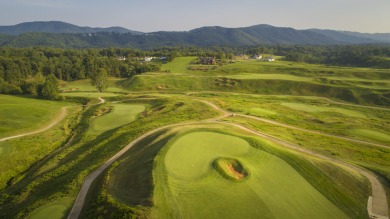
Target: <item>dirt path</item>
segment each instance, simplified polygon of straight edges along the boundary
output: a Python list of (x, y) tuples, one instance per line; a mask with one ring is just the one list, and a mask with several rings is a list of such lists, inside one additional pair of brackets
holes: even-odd
[(68, 217), (68, 219), (76, 219), (79, 217), (83, 207), (86, 196), (91, 185), (96, 178), (115, 161), (132, 147), (143, 139), (164, 129), (173, 127), (209, 123), (215, 123), (229, 125), (252, 134), (269, 140), (291, 149), (297, 151), (321, 158), (328, 161), (342, 165), (355, 170), (366, 177), (370, 181), (372, 189), (372, 196), (369, 196), (368, 211), (371, 218), (388, 219), (388, 207), (385, 190), (377, 178), (377, 177), (365, 170), (352, 165), (345, 162), (330, 158), (312, 151), (307, 150), (295, 145), (264, 133), (252, 130), (241, 125), (229, 122), (218, 121), (218, 120), (231, 116), (232, 114), (221, 109), (212, 103), (202, 100), (198, 100), (208, 105), (223, 114), (215, 118), (206, 120), (202, 122), (198, 122), (180, 123), (163, 126), (154, 130), (148, 132), (140, 136), (126, 146), (97, 169), (85, 178), (85, 179)]

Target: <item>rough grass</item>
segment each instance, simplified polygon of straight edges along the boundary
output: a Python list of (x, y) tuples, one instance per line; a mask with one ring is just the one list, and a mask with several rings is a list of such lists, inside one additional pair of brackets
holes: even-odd
[[(154, 171), (155, 181), (157, 182), (154, 194), (155, 205), (152, 209), (152, 217), (163, 217), (170, 215), (181, 217), (205, 217), (210, 218), (233, 217), (241, 217), (248, 218), (261, 216), (267, 218), (275, 217), (280, 218), (292, 217), (299, 218), (311, 216), (318, 218), (342, 218), (347, 217), (344, 213), (323, 196), (314, 188), (297, 172), (288, 164), (282, 160), (270, 154), (251, 147), (245, 140), (233, 136), (210, 132), (195, 132), (183, 136), (175, 140), (167, 149), (165, 156), (159, 156)], [(212, 162), (219, 156), (226, 156), (239, 159), (242, 164), (250, 170), (251, 176), (248, 180), (242, 183), (232, 183), (221, 176), (212, 166)]]
[(336, 107), (318, 106), (300, 103), (281, 103), (281, 105), (286, 106), (292, 109), (297, 110), (301, 110), (307, 112), (333, 112), (342, 114), (349, 117), (366, 118), (368, 117), (365, 114), (352, 110), (345, 109), (341, 107)]
[(312, 78), (308, 77), (303, 77), (286, 74), (255, 74), (248, 73), (244, 74), (234, 75), (229, 75), (228, 78), (239, 79), (273, 79), (282, 80), (301, 81), (312, 81)]
[[(390, 123), (386, 122), (390, 120), (390, 110), (372, 109), (336, 104), (322, 98), (317, 97), (266, 95), (250, 95), (222, 93), (212, 93), (208, 94), (193, 94), (196, 96), (208, 99), (221, 107), (234, 113), (250, 114), (256, 116), (296, 127), (319, 131), (326, 133), (372, 141), (372, 140), (361, 137), (356, 134), (351, 133), (351, 130), (358, 129), (368, 129), (390, 135)], [(259, 111), (252, 109), (262, 109)]]
[(28, 132), (43, 128), (51, 123), (51, 121), (61, 114), (61, 107), (65, 106), (74, 105), (70, 103), (42, 100), (25, 97), (12, 96), (4, 95), (0, 94), (0, 138)]

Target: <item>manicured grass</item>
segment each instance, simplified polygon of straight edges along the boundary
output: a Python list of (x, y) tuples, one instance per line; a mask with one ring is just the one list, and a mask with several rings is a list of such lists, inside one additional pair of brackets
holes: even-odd
[[(69, 82), (62, 81), (60, 84), (61, 84), (60, 90), (70, 92), (76, 91), (83, 92), (83, 91), (88, 92), (92, 92), (97, 91), (96, 87), (92, 86), (90, 82), (90, 79), (82, 79), (84, 80), (80, 80)], [(123, 92), (126, 90), (123, 90), (118, 84), (124, 79), (119, 79), (111, 77), (109, 80), (109, 85), (106, 91), (109, 92)]]
[(28, 218), (29, 219), (49, 219), (47, 218), (54, 219), (60, 219), (67, 218), (69, 212), (72, 206), (74, 200), (71, 198), (65, 198), (58, 200), (51, 203), (43, 206), (37, 209), (33, 212), (32, 212)]
[(376, 141), (381, 142), (390, 143), (390, 135), (385, 133), (372, 130), (366, 129), (355, 129), (351, 130), (351, 133), (358, 136), (362, 138)]
[(364, 114), (356, 111), (350, 110), (345, 109), (340, 107), (330, 107), (318, 106), (300, 103), (281, 103), (281, 105), (288, 107), (295, 110), (299, 110), (307, 112), (334, 112), (342, 114), (346, 116), (353, 117), (362, 118), (366, 118), (368, 117)]
[(56, 117), (60, 115), (61, 111), (61, 107), (66, 106), (70, 106), (74, 104), (64, 102), (50, 101), (23, 97), (3, 95), (0, 94), (0, 137), (5, 137), (36, 130), (44, 127), (50, 124)]
[[(302, 218), (306, 217), (319, 218), (348, 218), (345, 214), (308, 183), (298, 172), (283, 160), (266, 152), (251, 147), (248, 142), (240, 138), (224, 134), (209, 132), (193, 132), (180, 137), (168, 147), (165, 156), (160, 156), (154, 170), (155, 181), (157, 182), (154, 194), (155, 205), (152, 209), (152, 217), (158, 218), (162, 217), (173, 216), (188, 218), (194, 217), (211, 218), (274, 218)], [(213, 161), (222, 156), (236, 159), (251, 172), (251, 176), (245, 181), (241, 183), (234, 183), (221, 176), (212, 166)]]
[(138, 115), (145, 110), (145, 106), (143, 105), (131, 104), (122, 103), (118, 103), (116, 104), (110, 104), (111, 108), (112, 106), (111, 112), (102, 115), (94, 119), (91, 124), (91, 130), (95, 132), (100, 132), (116, 128), (122, 126), (131, 122), (135, 120)]
[(196, 57), (178, 57), (174, 59), (174, 61), (168, 63), (163, 65), (162, 67), (162, 71), (169, 71), (173, 73), (185, 73), (189, 71), (188, 69), (188, 65), (193, 61), (196, 60)]

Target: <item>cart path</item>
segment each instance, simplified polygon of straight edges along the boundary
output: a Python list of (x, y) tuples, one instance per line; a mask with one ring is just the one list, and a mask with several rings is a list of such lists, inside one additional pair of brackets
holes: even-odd
[[(67, 114), (67, 108), (75, 107), (79, 107), (77, 106), (69, 106), (67, 107), (63, 107), (62, 106), (60, 115), (47, 126), (41, 129), (34, 131), (16, 135), (2, 138), (0, 138), (0, 142), (8, 140), (22, 137), (37, 134), (46, 131), (53, 127), (63, 120)], [(100, 97), (98, 98), (99, 102), (92, 105), (97, 105), (105, 103), (105, 100)], [(81, 105), (84, 106), (86, 105)]]
[(63, 107), (62, 106), (60, 115), (47, 126), (41, 129), (34, 131), (26, 133), (16, 135), (8, 137), (2, 138), (1, 137), (0, 142), (16, 138), (24, 137), (25, 136), (32, 135), (43, 132), (48, 130), (56, 125), (64, 119), (67, 113), (66, 107)]
[(68, 219), (77, 219), (79, 217), (84, 205), (85, 199), (91, 185), (96, 178), (114, 162), (131, 148), (143, 139), (153, 134), (165, 129), (178, 126), (194, 125), (197, 124), (214, 123), (229, 125), (252, 134), (274, 142), (291, 149), (297, 151), (321, 158), (328, 161), (339, 164), (352, 169), (358, 172), (364, 176), (370, 181), (372, 189), (372, 195), (367, 199), (369, 200), (367, 209), (371, 218), (388, 219), (388, 207), (385, 190), (379, 181), (376, 176), (363, 169), (357, 167), (342, 161), (331, 158), (325, 156), (309, 150), (301, 148), (293, 144), (275, 137), (268, 135), (264, 133), (252, 130), (241, 125), (229, 122), (219, 121), (218, 120), (231, 116), (232, 114), (221, 109), (208, 101), (198, 100), (208, 105), (218, 111), (222, 113), (222, 115), (215, 118), (199, 122), (178, 123), (164, 126), (150, 131), (140, 136), (126, 146), (97, 169), (85, 178), (85, 179), (80, 190), (72, 208), (68, 216)]
[(336, 138), (353, 142), (366, 144), (374, 146), (379, 147), (390, 149), (390, 146), (385, 145), (356, 139), (332, 134), (325, 133), (318, 131), (311, 130), (294, 126), (285, 124), (278, 122), (258, 117), (254, 116), (236, 113), (234, 114), (230, 112), (224, 110), (220, 108), (214, 104), (208, 101), (202, 100), (198, 100), (200, 101), (207, 104), (213, 108), (219, 111), (225, 115), (228, 115), (233, 116), (231, 115), (238, 116), (248, 118), (267, 123), (292, 129), (301, 131), (309, 133), (316, 134), (324, 136)]
[(350, 103), (342, 102), (333, 100), (325, 97), (317, 96), (307, 96), (287, 95), (276, 95), (278, 94), (273, 95), (255, 94), (242, 93), (234, 92), (211, 91), (210, 91), (200, 91), (196, 92), (190, 92), (185, 94), (187, 95), (200, 94), (204, 93), (205, 94), (213, 93), (224, 94), (240, 95), (247, 96), (276, 96), (274, 97), (283, 96), (297, 97), (306, 98), (310, 98), (315, 99), (313, 98), (321, 99), (325, 100), (331, 103), (341, 105), (354, 107), (372, 109), (376, 109), (381, 110), (390, 111), (390, 108), (388, 107), (372, 106), (362, 105)]

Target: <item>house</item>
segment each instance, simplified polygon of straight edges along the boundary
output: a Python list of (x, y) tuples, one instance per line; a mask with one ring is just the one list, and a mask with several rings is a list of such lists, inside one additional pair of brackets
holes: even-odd
[(123, 56), (119, 56), (117, 59), (121, 61), (125, 61), (126, 59), (127, 58)]
[(153, 58), (153, 57), (145, 57), (144, 60), (145, 62), (149, 62), (154, 59)]
[(201, 57), (199, 58), (200, 64), (207, 65), (214, 65), (216, 64), (216, 60), (215, 57)]
[(250, 59), (254, 59), (258, 60), (262, 59), (262, 56), (260, 54), (256, 54), (252, 56), (251, 55)]

